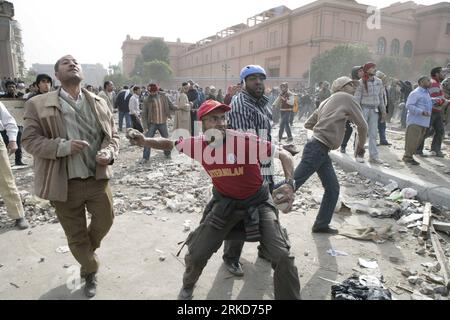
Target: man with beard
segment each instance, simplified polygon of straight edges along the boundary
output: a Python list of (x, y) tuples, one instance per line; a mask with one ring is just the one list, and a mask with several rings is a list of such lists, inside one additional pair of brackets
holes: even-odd
[[(149, 139), (136, 132), (128, 136), (132, 144), (170, 151), (174, 148), (201, 163), (212, 179), (213, 187), (213, 198), (206, 208), (200, 226), (187, 237), (188, 252), (185, 257), (186, 268), (183, 277), (183, 285), (178, 298), (182, 300), (192, 299), (194, 287), (209, 259), (220, 247), (225, 239), (235, 232), (248, 241), (260, 241), (266, 249), (274, 270), (274, 291), (275, 299), (288, 300), (300, 299), (300, 283), (297, 269), (294, 263), (294, 258), (290, 255), (289, 246), (280, 228), (275, 207), (267, 184), (264, 183), (259, 162), (275, 156), (280, 158), (287, 180), (292, 179), (293, 159), (285, 150), (277, 150), (275, 146), (251, 134), (242, 133), (232, 130), (227, 130), (227, 120), (226, 113), (231, 107), (209, 99), (198, 109), (198, 117), (202, 122), (204, 135), (173, 141), (166, 139)], [(280, 188), (276, 202), (286, 203), (284, 213), (289, 212), (294, 199), (293, 186), (286, 184)]]
[(384, 122), (386, 118), (386, 107), (384, 103), (384, 87), (382, 81), (376, 76), (376, 64), (369, 62), (363, 66), (364, 75), (360, 82), (355, 94), (355, 99), (357, 103), (359, 103), (362, 108), (364, 116), (369, 128), (369, 161), (376, 164), (383, 164), (379, 157), (379, 153), (377, 147), (378, 126), (379, 118), (379, 113), (381, 113), (381, 121)]
[[(51, 201), (56, 210), (56, 214), (65, 232), (71, 252), (81, 266), (80, 275), (86, 282), (84, 291), (87, 297), (96, 296), (97, 282), (96, 274), (99, 268), (99, 262), (95, 251), (100, 247), (102, 239), (106, 236), (112, 226), (114, 217), (112, 192), (109, 186), (111, 175), (110, 167), (117, 157), (119, 149), (119, 137), (115, 127), (113, 116), (105, 101), (80, 86), (84, 78), (81, 66), (73, 56), (67, 55), (58, 60), (55, 65), (55, 76), (61, 83), (61, 89), (41, 95), (27, 101), (25, 105), (23, 143), (24, 147), (34, 158), (35, 192), (38, 197)], [(87, 211), (93, 216), (88, 227), (86, 216)]]

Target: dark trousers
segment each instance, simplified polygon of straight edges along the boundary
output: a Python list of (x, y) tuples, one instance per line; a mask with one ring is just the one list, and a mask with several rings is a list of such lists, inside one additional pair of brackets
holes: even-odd
[[(261, 235), (260, 243), (266, 248), (268, 256), (271, 260), (274, 271), (274, 295), (276, 300), (293, 300), (300, 299), (300, 283), (298, 275), (298, 271), (294, 263), (294, 258), (290, 253), (289, 246), (283, 234), (274, 209), (265, 205), (260, 210), (259, 227)], [(246, 211), (237, 210), (228, 216), (224, 229), (218, 230), (206, 223), (202, 223), (194, 232), (190, 234), (186, 242), (188, 248), (188, 252), (185, 257), (186, 268), (183, 277), (183, 286), (187, 287), (191, 287), (195, 285), (208, 261), (213, 254), (218, 251), (229, 232), (239, 223), (245, 218)]]
[(126, 125), (126, 129), (131, 128), (132, 126), (130, 114), (129, 112), (120, 112), (119, 110), (119, 131), (122, 131), (123, 123), (123, 122), (125, 118)]
[[(17, 143), (18, 148), (15, 153), (15, 163), (16, 165), (20, 165), (22, 162), (22, 153), (23, 155), (21, 144), (21, 138), (23, 130), (23, 126), (18, 126), (19, 131), (18, 131), (16, 143)], [(5, 131), (1, 131), (1, 134), (4, 142), (6, 146), (9, 144), (9, 140), (6, 129)]]
[(191, 135), (194, 136), (195, 136), (195, 121), (197, 121), (197, 113), (198, 112), (190, 110), (191, 114)]
[(136, 130), (137, 130), (142, 133), (144, 132), (140, 119), (135, 115), (130, 115), (132, 124), (132, 128)]
[[(96, 180), (93, 178), (83, 180), (79, 179), (69, 180), (68, 185), (68, 198), (66, 202), (55, 201), (50, 203), (55, 207), (57, 216), (67, 237), (68, 245), (74, 257), (81, 264), (81, 278), (90, 274), (98, 272), (99, 263), (95, 251), (100, 247), (102, 239), (107, 235), (113, 223), (114, 218), (112, 196), (108, 180)], [(90, 224), (87, 226), (86, 211), (92, 215)]]
[(423, 152), (425, 141), (427, 138), (433, 136), (432, 144), (431, 147), (431, 151), (437, 152), (441, 152), (442, 143), (445, 135), (445, 131), (442, 112), (432, 112), (430, 126), (427, 131), (424, 138), (423, 138), (421, 143), (418, 148), (417, 152)]
[(289, 139), (292, 139), (292, 135), (290, 125), (291, 114), (293, 114), (293, 112), (281, 112), (281, 120), (279, 132), (279, 138), (280, 142), (283, 136), (285, 130), (287, 134)]
[(380, 144), (387, 144), (388, 142), (386, 136), (386, 131), (387, 125), (386, 127), (386, 122), (381, 122), (381, 115), (379, 116), (378, 125), (378, 129), (380, 141)]
[(348, 121), (346, 123), (346, 129), (343, 142), (342, 141), (341, 147), (345, 149), (346, 148), (353, 132), (353, 127), (352, 129), (351, 123), (352, 122)]
[(292, 112), (291, 111), (290, 118), (290, 125), (292, 128), (294, 120), (296, 113)]
[(312, 138), (305, 146), (302, 159), (300, 163), (295, 170), (294, 177), (297, 189), (301, 187), (313, 174), (317, 172), (325, 191), (317, 218), (314, 225), (315, 228), (320, 228), (327, 227), (330, 223), (339, 198), (340, 188), (329, 154), (329, 149), (320, 142)]

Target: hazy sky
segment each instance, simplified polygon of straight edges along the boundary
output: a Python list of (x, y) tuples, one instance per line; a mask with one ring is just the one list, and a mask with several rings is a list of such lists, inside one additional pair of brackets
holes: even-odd
[[(122, 58), (121, 46), (128, 33), (135, 39), (144, 36), (158, 36), (174, 42), (178, 37), (184, 42), (196, 42), (232, 25), (246, 22), (247, 18), (266, 10), (284, 4), (292, 10), (314, 1), (308, 0), (199, 0), (190, 1), (170, 0), (155, 1), (147, 0), (122, 1), (94, 0), (7, 0), (14, 3), (16, 18), (22, 27), (26, 64), (28, 68), (33, 63), (53, 63), (64, 54), (71, 53), (82, 63), (101, 63), (106, 66), (110, 63), (117, 64)], [(396, 2), (396, 0), (358, 0), (358, 2), (379, 7), (384, 7)], [(444, 0), (416, 0), (421, 4), (434, 4)]]

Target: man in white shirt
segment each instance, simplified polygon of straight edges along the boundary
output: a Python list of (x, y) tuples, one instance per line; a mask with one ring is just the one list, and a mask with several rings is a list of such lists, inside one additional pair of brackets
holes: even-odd
[(10, 114), (4, 105), (0, 102), (0, 130), (6, 130), (9, 140), (7, 147), (4, 143), (2, 139), (0, 139), (0, 194), (4, 201), (7, 208), (7, 212), (10, 218), (15, 220), (18, 228), (23, 230), (29, 227), (24, 215), (24, 211), (21, 200), (14, 179), (10, 165), (9, 159), (9, 155), (14, 154), (18, 147), (16, 141), (18, 130), (15, 119)]
[(141, 89), (139, 86), (135, 86), (132, 90), (133, 91), (133, 95), (130, 100), (129, 105), (130, 113), (132, 124), (132, 128), (139, 131), (139, 132), (143, 133), (143, 128), (140, 119), (140, 101)]

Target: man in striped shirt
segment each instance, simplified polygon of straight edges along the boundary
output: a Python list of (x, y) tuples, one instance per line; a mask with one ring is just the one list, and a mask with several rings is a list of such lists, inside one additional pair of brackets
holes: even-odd
[(423, 149), (426, 138), (430, 137), (434, 135), (431, 146), (432, 153), (437, 157), (445, 157), (441, 150), (442, 144), (445, 134), (444, 117), (444, 113), (449, 103), (449, 102), (444, 95), (441, 83), (445, 78), (441, 67), (436, 67), (431, 70), (431, 86), (428, 90), (433, 103), (430, 126), (417, 151), (417, 154), (423, 156)]
[[(242, 91), (236, 95), (230, 106), (232, 110), (228, 113), (229, 121), (229, 125), (231, 129), (254, 133), (264, 140), (268, 141), (272, 141), (271, 131), (272, 127), (272, 113), (268, 105), (269, 99), (264, 95), (265, 91), (264, 81), (266, 78), (266, 72), (261, 66), (251, 65), (244, 68), (241, 72)], [(229, 240), (225, 241), (223, 259), (229, 271), (236, 276), (243, 276), (243, 272), (242, 267), (239, 261), (244, 244), (244, 241)], [(270, 160), (261, 163), (261, 172), (265, 182), (269, 185), (271, 194), (274, 188), (272, 160)], [(259, 256), (268, 256), (260, 252)], [(264, 249), (260, 245), (259, 250)]]

